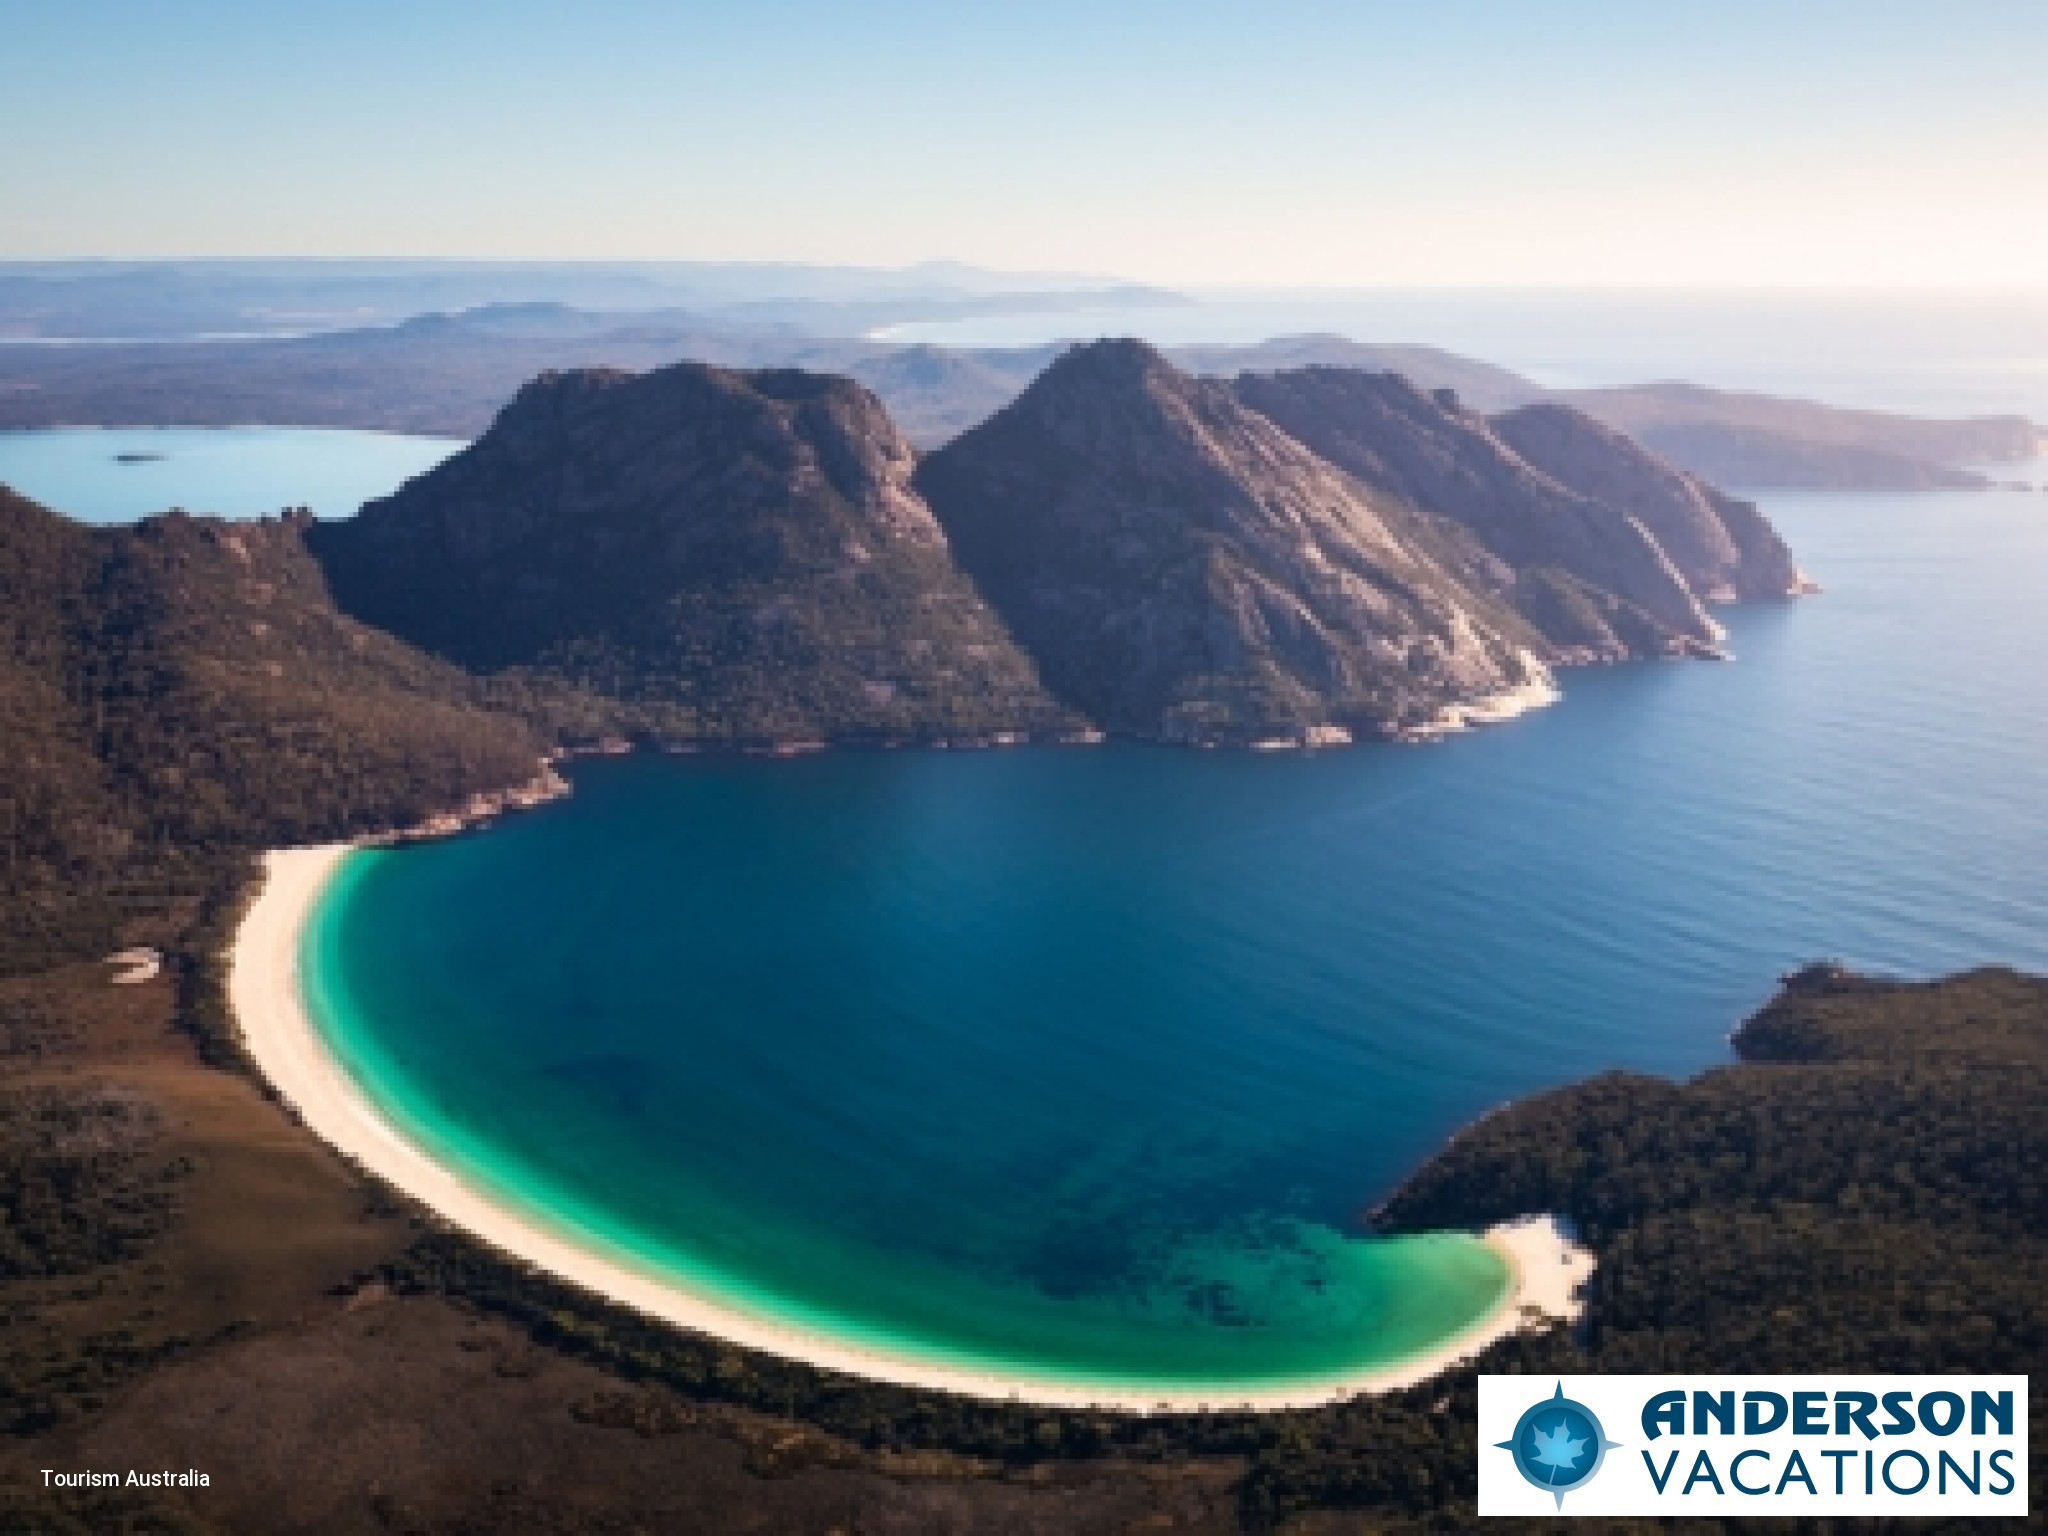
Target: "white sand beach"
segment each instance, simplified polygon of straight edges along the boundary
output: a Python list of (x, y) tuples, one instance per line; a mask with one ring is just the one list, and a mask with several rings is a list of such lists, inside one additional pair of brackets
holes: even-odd
[(497, 1249), (607, 1298), (676, 1325), (822, 1368), (907, 1385), (1000, 1400), (1142, 1412), (1298, 1407), (1418, 1384), (1518, 1328), (1579, 1316), (1578, 1287), (1592, 1271), (1592, 1257), (1550, 1216), (1534, 1216), (1491, 1228), (1485, 1238), (1507, 1265), (1511, 1281), (1490, 1313), (1434, 1350), (1391, 1366), (1296, 1386), (1151, 1389), (984, 1370), (873, 1350), (746, 1311), (637, 1267), (626, 1257), (566, 1236), (472, 1185), (430, 1157), (383, 1118), (330, 1055), (302, 1004), (297, 961), (301, 929), (325, 885), (351, 850), (346, 844), (270, 852), (266, 857), (267, 881), (237, 934), (231, 959), (230, 1000), (247, 1052), (278, 1093), (309, 1128), (353, 1162)]

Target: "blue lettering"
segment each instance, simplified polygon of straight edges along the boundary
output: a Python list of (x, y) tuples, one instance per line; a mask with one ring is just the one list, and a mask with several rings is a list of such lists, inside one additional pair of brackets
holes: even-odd
[(1675, 1448), (1671, 1453), (1660, 1476), (1648, 1450), (1644, 1450), (1640, 1452), (1657, 1492), (1661, 1495), (1664, 1491), (1674, 1468), (1678, 1452)]
[[(1744, 1393), (1744, 1432), (1751, 1436), (1773, 1432), (1783, 1426), (1788, 1416), (1788, 1406), (1785, 1398), (1777, 1393), (1765, 1391), (1752, 1391)], [(1769, 1422), (1764, 1422), (1760, 1410), (1767, 1407), (1773, 1411)]]
[(1735, 1396), (1731, 1389), (1716, 1394), (1696, 1390), (1693, 1396), (1693, 1433), (1700, 1436), (1708, 1433), (1707, 1423), (1710, 1418), (1718, 1427), (1720, 1433), (1731, 1435), (1735, 1433)]
[(1879, 1404), (1875, 1394), (1861, 1391), (1844, 1391), (1836, 1394), (1835, 1434), (1847, 1436), (1852, 1426), (1867, 1439), (1878, 1439), (1878, 1431), (1871, 1422), (1871, 1415)]
[[(1966, 1411), (1961, 1397), (1954, 1392), (1940, 1391), (1928, 1395), (1920, 1401), (1919, 1420), (1923, 1428), (1938, 1436), (1949, 1436), (1961, 1427)], [(1950, 1410), (1945, 1423), (1939, 1421), (1934, 1411), (1937, 1404), (1946, 1404)]]
[(1913, 1396), (1910, 1392), (1898, 1391), (1884, 1394), (1882, 1401), (1888, 1415), (1884, 1431), (1887, 1436), (1896, 1436), (1910, 1434), (1915, 1426), (1909, 1409)]
[[(1930, 1476), (1930, 1470), (1923, 1456), (1911, 1449), (1902, 1449), (1891, 1454), (1882, 1465), (1882, 1476), (1887, 1488), (1896, 1494), (1905, 1495), (1916, 1494), (1923, 1489)], [(1893, 1479), (1892, 1469), (1895, 1462), (1910, 1457), (1919, 1466), (1920, 1478), (1911, 1488), (1901, 1488)]]
[(1790, 1461), (1776, 1488), (1777, 1495), (1782, 1496), (1788, 1483), (1796, 1479), (1805, 1485), (1809, 1493), (1817, 1495), (1818, 1490), (1815, 1486), (1800, 1452), (1796, 1448), (1792, 1453)]
[(1835, 1462), (1835, 1492), (1838, 1496), (1844, 1493), (1844, 1462), (1853, 1459), (1857, 1453), (1852, 1449), (1849, 1450), (1824, 1450), (1819, 1453)]
[(1793, 1431), (1795, 1435), (1823, 1435), (1827, 1433), (1826, 1406), (1829, 1394), (1819, 1391), (1802, 1391), (1793, 1393)]
[(1971, 1403), (1972, 1433), (1979, 1436), (1985, 1433), (1987, 1416), (1996, 1422), (2000, 1434), (2009, 1435), (2013, 1433), (2013, 1394), (2008, 1388), (1995, 1396), (1981, 1390), (1973, 1390)]
[(1689, 1495), (1696, 1483), (1703, 1480), (1709, 1482), (1717, 1494), (1725, 1494), (1708, 1453), (1702, 1448), (1681, 1494)]
[(1654, 1442), (1667, 1430), (1674, 1434), (1684, 1434), (1684, 1408), (1685, 1394), (1679, 1390), (1670, 1390), (1658, 1394), (1645, 1405), (1641, 1415), (1641, 1426), (1647, 1438)]
[(2004, 1479), (2004, 1486), (1993, 1485), (1992, 1494), (2001, 1495), (2011, 1494), (2016, 1484), (2015, 1479), (2008, 1465), (2001, 1464), (2001, 1457), (2009, 1462), (2012, 1452), (2008, 1449), (2000, 1449), (1992, 1452), (1989, 1460), (1990, 1470), (1993, 1475)]
[(1746, 1495), (1762, 1495), (1771, 1491), (1768, 1483), (1753, 1488), (1742, 1481), (1739, 1474), (1742, 1463), (1753, 1457), (1761, 1457), (1768, 1461), (1769, 1452), (1758, 1449), (1749, 1449), (1738, 1454), (1731, 1463), (1730, 1480), (1738, 1490)]
[(1959, 1482), (1968, 1488), (1970, 1493), (1977, 1494), (1981, 1491), (1981, 1452), (1973, 1450), (1971, 1472), (1966, 1475), (1958, 1464), (1945, 1449), (1939, 1452), (1939, 1473), (1938, 1490), (1945, 1494), (1947, 1490), (1946, 1482), (1949, 1472), (1953, 1470)]

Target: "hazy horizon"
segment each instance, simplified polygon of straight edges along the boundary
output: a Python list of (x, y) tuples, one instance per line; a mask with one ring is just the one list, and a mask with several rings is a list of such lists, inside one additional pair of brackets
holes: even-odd
[(341, 15), (209, 0), (170, 10), (118, 3), (13, 16), (0, 66), (0, 259), (371, 258), (780, 262), (901, 269), (935, 257), (1012, 271), (1097, 272), (1170, 287), (1220, 289), (2038, 290), (2048, 269), (2048, 206), (2026, 194), (2048, 140), (2048, 9), (2011, 0), (1971, 0), (1939, 10), (1891, 1), (1729, 5), (1684, 13), (1592, 0), (1527, 7), (1340, 5), (1299, 0), (1254, 10), (1142, 0), (1110, 9), (1057, 0), (1024, 13), (899, 0), (851, 11), (808, 0), (731, 9), (626, 0), (573, 13), (518, 2), (493, 9), (487, 29), (464, 7), (368, 3)]
[(734, 257), (549, 256), (518, 254), (424, 254), (396, 251), (347, 255), (281, 252), (154, 254), (77, 253), (33, 256), (0, 255), (0, 273), (27, 269), (106, 268), (332, 268), (395, 272), (473, 268), (511, 270), (706, 268), (738, 271), (913, 276), (943, 272), (968, 277), (1044, 281), (1048, 288), (1120, 285), (1157, 288), (1199, 301), (1283, 302), (1299, 298), (1332, 299), (1438, 295), (1729, 298), (1867, 301), (1892, 295), (1973, 304), (2003, 300), (2048, 300), (2048, 278), (1975, 287), (1940, 283), (1809, 281), (1592, 282), (1567, 280), (1325, 282), (1171, 281), (1127, 271), (1058, 269), (984, 263), (944, 253), (885, 263), (800, 259), (774, 254)]

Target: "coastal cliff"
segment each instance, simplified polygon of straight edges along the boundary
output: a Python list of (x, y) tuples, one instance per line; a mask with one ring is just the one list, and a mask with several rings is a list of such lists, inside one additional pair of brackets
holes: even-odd
[(915, 475), (963, 565), (1039, 663), (1051, 688), (1110, 729), (1177, 740), (1316, 740), (1315, 733), (1423, 725), (1449, 707), (1547, 687), (1536, 633), (1502, 602), (1463, 578), (1424, 519), (1372, 492), (1242, 404), (1225, 384), (1187, 376), (1142, 342), (1103, 342), (1070, 350), (998, 416), (925, 459)]
[(1425, 393), (1400, 375), (1318, 367), (1270, 375), (1244, 374), (1233, 384), (1237, 397), (1315, 452), (1369, 486), (1460, 525), (1504, 568), (1501, 595), (1567, 653), (1613, 658), (1682, 653), (1714, 646), (1721, 633), (1683, 573), (1650, 529), (1624, 507), (1581, 493), (1528, 462), (1482, 415), (1465, 410), (1449, 392)]
[(1634, 519), (1653, 537), (1697, 597), (1710, 603), (1793, 596), (1807, 585), (1788, 548), (1753, 504), (1737, 501), (1641, 447), (1622, 434), (1568, 406), (1542, 402), (1493, 417), (1492, 430), (1530, 465), (1579, 495)]

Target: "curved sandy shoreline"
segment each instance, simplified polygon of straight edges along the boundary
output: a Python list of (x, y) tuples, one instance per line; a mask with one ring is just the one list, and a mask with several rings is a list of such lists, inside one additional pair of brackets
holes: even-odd
[(1552, 1217), (1536, 1216), (1490, 1228), (1484, 1238), (1506, 1263), (1511, 1279), (1499, 1303), (1473, 1325), (1429, 1352), (1389, 1366), (1294, 1386), (1144, 1389), (957, 1366), (875, 1350), (744, 1311), (572, 1241), (473, 1186), (423, 1152), (381, 1116), (332, 1057), (302, 1004), (297, 967), (301, 932), (320, 894), (352, 848), (339, 844), (265, 854), (265, 884), (237, 931), (230, 959), (229, 999), (247, 1054), (304, 1124), (353, 1162), (490, 1245), (600, 1295), (664, 1321), (744, 1346), (850, 1375), (991, 1399), (1139, 1412), (1301, 1407), (1420, 1383), (1516, 1329), (1552, 1318), (1575, 1319), (1582, 1308), (1574, 1294), (1593, 1262)]

